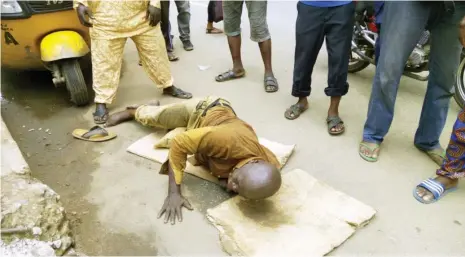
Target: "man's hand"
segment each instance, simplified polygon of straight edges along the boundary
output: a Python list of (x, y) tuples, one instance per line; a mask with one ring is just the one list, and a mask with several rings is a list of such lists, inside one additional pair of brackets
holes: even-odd
[(465, 46), (465, 16), (460, 23), (459, 28), (459, 38), (461, 43), (464, 48)]
[(178, 222), (182, 222), (182, 208), (183, 206), (187, 208), (189, 210), (193, 210), (193, 209), (187, 199), (184, 198), (181, 194), (177, 193), (170, 193), (165, 200), (163, 206), (158, 215), (158, 218), (162, 217), (163, 213), (165, 216), (164, 222), (166, 223), (171, 220), (171, 224), (175, 225), (176, 217), (178, 217)]
[(146, 15), (146, 19), (150, 20), (149, 21), (149, 25), (152, 26), (156, 26), (161, 20), (161, 9), (153, 6), (149, 4), (147, 10)]
[[(80, 5), (77, 8), (77, 14), (81, 24), (87, 27), (92, 27), (92, 22), (91, 24), (90, 19), (93, 19), (92, 13), (89, 8), (82, 4), (78, 4)], [(88, 21), (86, 17), (86, 15), (89, 19)]]

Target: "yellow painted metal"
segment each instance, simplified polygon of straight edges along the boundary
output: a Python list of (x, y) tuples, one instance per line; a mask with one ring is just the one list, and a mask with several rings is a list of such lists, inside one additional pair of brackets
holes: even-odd
[(72, 58), (81, 57), (90, 52), (89, 48), (84, 40), (81, 35), (73, 31), (60, 31), (49, 34), (43, 38), (40, 44), (41, 59), (45, 62), (49, 62), (64, 59)]
[[(81, 25), (74, 10), (61, 11), (34, 15), (26, 19), (18, 19), (14, 20), (6, 19), (1, 19), (1, 62), (2, 68), (8, 68), (24, 70), (45, 70), (41, 56), (41, 41), (48, 35), (53, 33), (73, 31), (81, 36), (81, 40), (76, 40), (77, 44), (82, 44), (82, 38), (88, 47), (90, 46), (89, 28)], [(74, 45), (70, 49), (79, 49), (78, 45)], [(78, 53), (82, 53), (85, 49), (81, 49)]]

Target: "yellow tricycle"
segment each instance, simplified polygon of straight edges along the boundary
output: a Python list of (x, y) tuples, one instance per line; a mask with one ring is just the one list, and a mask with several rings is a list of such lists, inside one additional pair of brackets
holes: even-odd
[(80, 60), (85, 60), (87, 64), (91, 58), (85, 58), (90, 51), (89, 47), (90, 43), (89, 30), (80, 23), (74, 10), (72, 1), (56, 0), (39, 1), (35, 0), (28, 1), (6, 0), (1, 0), (1, 64), (3, 68), (26, 70), (39, 70), (46, 69), (50, 70), (53, 76), (52, 81), (56, 87), (65, 85), (71, 97), (71, 101), (79, 106), (89, 103), (89, 96), (85, 80), (80, 65)]

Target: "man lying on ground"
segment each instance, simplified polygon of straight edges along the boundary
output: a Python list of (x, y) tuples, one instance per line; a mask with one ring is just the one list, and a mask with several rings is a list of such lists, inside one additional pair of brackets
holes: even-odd
[(281, 167), (275, 155), (268, 149), (260, 144), (257, 135), (251, 126), (237, 117), (229, 102), (225, 99), (214, 97), (208, 97), (204, 99), (193, 99), (178, 103), (162, 106), (158, 104), (129, 107), (124, 111), (111, 115), (108, 120), (107, 127), (116, 125), (124, 121), (134, 119), (145, 126), (166, 129), (173, 129), (186, 126), (186, 131), (174, 137), (167, 146), (170, 150), (168, 160), (162, 165), (160, 173), (169, 175), (169, 186), (168, 195), (160, 212), (159, 217), (165, 214), (165, 223), (169, 221), (174, 225), (176, 218), (182, 222), (182, 207), (192, 210), (190, 203), (182, 196), (180, 187), (188, 155), (194, 155), (196, 164), (206, 166), (212, 175), (217, 177), (226, 189), (249, 199), (263, 199), (274, 195), (279, 189), (281, 185), (281, 175), (279, 171)]

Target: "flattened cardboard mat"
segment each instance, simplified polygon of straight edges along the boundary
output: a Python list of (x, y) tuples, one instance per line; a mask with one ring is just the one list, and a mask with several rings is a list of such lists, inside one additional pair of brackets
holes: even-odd
[(259, 201), (246, 200), (239, 196), (234, 197), (207, 211), (207, 217), (219, 231), (221, 242), (225, 251), (235, 256), (323, 256), (344, 242), (360, 227), (368, 223), (374, 216), (376, 212), (373, 208), (319, 181), (303, 170), (296, 169), (283, 175), (283, 184), (277, 194), (267, 199)]
[[(140, 139), (128, 147), (127, 151), (139, 156), (159, 163), (164, 163), (168, 158), (169, 149), (162, 149), (154, 148), (154, 145), (163, 140), (166, 134), (158, 132), (154, 132)], [(282, 166), (284, 166), (295, 149), (295, 145), (286, 145), (268, 140), (260, 137), (259, 142), (273, 152)], [(194, 166), (190, 163), (188, 163), (185, 172), (217, 184), (219, 183), (218, 179), (210, 174), (203, 166)], [(169, 133), (172, 138), (178, 133), (182, 133), (185, 129), (180, 128), (174, 133)]]

